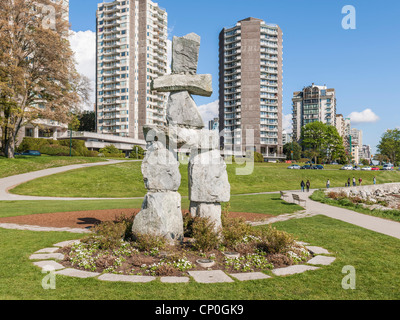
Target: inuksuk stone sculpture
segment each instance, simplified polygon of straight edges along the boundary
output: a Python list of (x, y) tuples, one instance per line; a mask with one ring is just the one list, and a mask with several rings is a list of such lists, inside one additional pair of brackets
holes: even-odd
[(180, 38), (174, 36), (173, 40), (171, 74), (153, 80), (151, 89), (160, 92), (170, 92), (167, 107), (167, 126), (148, 126), (144, 127), (145, 138), (148, 144), (148, 149), (142, 167), (142, 171), (146, 187), (149, 191), (143, 203), (142, 211), (136, 216), (133, 226), (133, 233), (160, 235), (172, 241), (181, 240), (183, 236), (183, 220), (181, 210), (181, 198), (177, 191), (180, 187), (181, 179), (179, 171), (179, 163), (176, 159), (176, 151), (182, 148), (191, 151), (189, 166), (189, 196), (191, 203), (191, 216), (208, 217), (214, 223), (216, 232), (221, 229), (221, 202), (228, 202), (230, 198), (230, 187), (225, 163), (220, 155), (219, 146), (219, 132), (204, 129), (204, 122), (191, 95), (197, 95), (209, 97), (212, 95), (212, 75), (197, 75), (197, 70), (200, 45), (200, 37), (193, 33)]

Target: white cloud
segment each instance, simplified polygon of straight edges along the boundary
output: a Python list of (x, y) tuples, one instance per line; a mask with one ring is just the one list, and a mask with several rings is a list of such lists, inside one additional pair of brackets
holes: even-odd
[(77, 71), (82, 74), (89, 78), (91, 82), (92, 91), (90, 100), (90, 109), (93, 109), (93, 105), (95, 102), (95, 98), (96, 62), (96, 33), (92, 31), (88, 30), (86, 31), (82, 31), (76, 32), (72, 31), (69, 38), (71, 46), (71, 48), (75, 54), (75, 59), (77, 63)]
[(218, 118), (219, 116), (219, 100), (217, 100), (215, 101), (204, 105), (198, 106), (199, 111), (203, 119), (205, 125), (207, 126), (209, 121), (213, 120), (214, 118)]
[(349, 115), (348, 118), (350, 118), (352, 123), (354, 124), (367, 123), (374, 123), (380, 120), (379, 116), (378, 116), (370, 109), (365, 109), (364, 111), (360, 112), (354, 112)]
[(293, 131), (293, 127), (292, 114), (287, 114), (289, 115), (283, 115), (283, 130), (287, 132), (285, 133), (292, 133)]

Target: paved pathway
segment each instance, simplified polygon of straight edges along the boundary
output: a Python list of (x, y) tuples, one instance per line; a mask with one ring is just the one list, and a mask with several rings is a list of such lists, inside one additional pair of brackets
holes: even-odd
[[(42, 170), (18, 175), (4, 178), (0, 179), (0, 201), (19, 201), (30, 200), (28, 201), (37, 200), (61, 200), (65, 201), (82, 200), (109, 200), (111, 199), (97, 198), (75, 198), (41, 197), (18, 195), (12, 194), (7, 191), (16, 186), (35, 179), (56, 174), (72, 170), (90, 167), (101, 166), (116, 164), (136, 160), (109, 160), (104, 162), (73, 165)], [(113, 198), (113, 200), (119, 200), (117, 199)]]
[(303, 193), (298, 191), (292, 193), (298, 194), (302, 200), (306, 201), (307, 210), (307, 214), (316, 215), (318, 214), (327, 216), (331, 218), (339, 220), (370, 230), (400, 239), (400, 223), (398, 222), (363, 214), (353, 211), (342, 208), (331, 206), (310, 200), (309, 197), (314, 190), (309, 193)]

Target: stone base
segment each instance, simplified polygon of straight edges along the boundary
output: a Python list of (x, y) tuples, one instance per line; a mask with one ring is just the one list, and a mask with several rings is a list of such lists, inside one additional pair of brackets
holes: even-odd
[(176, 241), (182, 241), (184, 237), (183, 217), (181, 207), (181, 197), (179, 193), (175, 192), (165, 192), (153, 193), (149, 192), (146, 196), (140, 213), (135, 217), (132, 230), (134, 234), (143, 234), (163, 237), (168, 241), (172, 243)]
[(219, 233), (222, 229), (222, 221), (221, 217), (222, 213), (222, 209), (220, 203), (203, 203), (191, 202), (190, 205), (190, 213), (192, 217), (209, 218), (211, 222), (215, 223), (215, 231)]

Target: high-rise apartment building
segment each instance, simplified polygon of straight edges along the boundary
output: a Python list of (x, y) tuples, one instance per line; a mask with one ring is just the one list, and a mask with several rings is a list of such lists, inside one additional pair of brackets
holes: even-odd
[(167, 96), (150, 90), (151, 81), (155, 78), (165, 75), (167, 71), (167, 12), (155, 3), (149, 0), (117, 0), (109, 3), (105, 2), (98, 4), (97, 15), (97, 60), (96, 101), (97, 133), (111, 134), (138, 139), (143, 139), (143, 126), (152, 124), (159, 125), (166, 124), (166, 108)]
[[(277, 158), (283, 153), (282, 136), (282, 112), (283, 54), (282, 31), (278, 25), (267, 24), (261, 19), (249, 18), (240, 21), (233, 27), (223, 29), (220, 34), (219, 43), (219, 86), (219, 111), (220, 131), (224, 130), (223, 144), (226, 150), (231, 150), (235, 152), (245, 152), (247, 147), (261, 153), (267, 158)], [(247, 132), (250, 134), (254, 133), (254, 143), (249, 147), (246, 133), (248, 129), (253, 131)]]
[(293, 100), (293, 137), (296, 141), (300, 140), (302, 127), (303, 127), (310, 123), (319, 122), (335, 126), (336, 124), (336, 94), (335, 89), (330, 89), (325, 86), (317, 86), (313, 83), (310, 87), (305, 87), (302, 91), (294, 92), (292, 102)]

